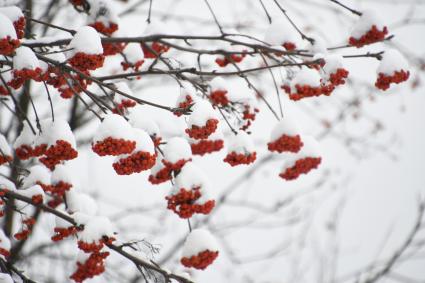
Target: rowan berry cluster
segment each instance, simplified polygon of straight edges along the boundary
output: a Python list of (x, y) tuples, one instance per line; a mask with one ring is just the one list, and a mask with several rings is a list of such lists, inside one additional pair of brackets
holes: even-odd
[(219, 252), (217, 251), (212, 251), (206, 250), (190, 257), (184, 257), (181, 259), (181, 263), (185, 266), (189, 268), (193, 268), (203, 270), (208, 266), (214, 262), (214, 261), (218, 256)]
[(175, 194), (166, 197), (167, 203), (167, 208), (171, 210), (177, 214), (181, 218), (186, 219), (192, 217), (192, 215), (196, 213), (201, 214), (209, 214), (215, 205), (215, 200), (208, 200), (203, 203), (198, 203), (202, 195), (200, 187), (196, 187), (189, 190), (182, 188)]

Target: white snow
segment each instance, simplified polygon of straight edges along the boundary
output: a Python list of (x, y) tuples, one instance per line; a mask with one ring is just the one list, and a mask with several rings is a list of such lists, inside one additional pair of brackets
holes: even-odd
[(69, 53), (69, 58), (73, 56), (76, 53), (81, 52), (87, 54), (94, 55), (99, 54), (103, 54), (103, 48), (101, 43), (101, 39), (99, 33), (93, 28), (89, 26), (84, 26), (79, 28), (69, 44), (68, 48), (74, 48)]
[(66, 192), (66, 200), (68, 207), (68, 212), (70, 213), (74, 213), (79, 212), (88, 215), (95, 215), (97, 211), (97, 205), (95, 201), (89, 195), (82, 193), (78, 192), (75, 190), (71, 190)]
[(307, 85), (311, 87), (319, 87), (321, 78), (319, 73), (316, 70), (305, 67), (303, 67), (295, 76), (292, 80), (291, 83), (291, 88), (293, 88), (294, 89), (297, 84), (303, 86), (303, 85)]
[(327, 49), (327, 44), (325, 40), (322, 36), (321, 36), (318, 35), (313, 38), (314, 39), (314, 43), (313, 44), (309, 44), (308, 50), (312, 53), (315, 54), (322, 53), (320, 54), (325, 54), (328, 52)]
[(367, 33), (372, 27), (374, 25), (376, 26), (378, 30), (382, 30), (384, 27), (381, 20), (379, 14), (374, 11), (370, 10), (362, 11), (362, 15), (355, 24), (352, 30), (351, 35), (353, 37), (357, 39), (358, 39), (363, 35)]
[(394, 49), (390, 49), (390, 50), (385, 51), (379, 66), (377, 70), (377, 74), (382, 73), (386, 75), (392, 75), (396, 71), (400, 71), (402, 70), (407, 71), (409, 67), (406, 59), (398, 50)]
[(88, 19), (89, 17), (89, 23), (100, 22), (104, 23), (105, 25), (109, 23), (109, 22), (113, 23), (118, 24), (119, 19), (117, 15), (116, 10), (111, 4), (111, 1), (99, 0), (88, 0), (89, 6), (90, 4), (90, 9)]
[[(131, 90), (126, 82), (122, 81), (123, 82), (119, 82), (115, 83), (115, 86), (117, 90), (125, 93), (131, 96), (134, 96), (133, 92)], [(116, 92), (114, 94), (114, 102), (120, 104), (118, 103), (122, 103), (122, 100), (127, 99), (129, 99)]]
[(99, 216), (95, 216), (90, 218), (88, 222), (84, 225), (84, 230), (79, 233), (80, 240), (86, 243), (90, 243), (97, 242), (104, 236), (110, 237), (114, 236), (114, 230), (113, 226), (111, 222), (107, 217)]
[(116, 114), (109, 114), (104, 117), (104, 119), (98, 128), (94, 137), (93, 142), (101, 141), (108, 137), (116, 138), (117, 139), (134, 140), (134, 136), (133, 129), (129, 123), (121, 116)]
[(216, 77), (210, 81), (209, 86), (210, 84), (211, 92), (213, 92), (219, 90), (223, 91), (228, 89), (228, 86), (226, 80), (221, 77), (218, 76)]
[(1, 13), (0, 14), (0, 24), (1, 22), (0, 29), (0, 40), (5, 38), (9, 36), (12, 39), (17, 39), (17, 36), (16, 31), (11, 20), (7, 17)]
[(276, 46), (281, 45), (285, 43), (293, 43), (297, 45), (299, 37), (294, 27), (291, 26), (288, 20), (284, 19), (274, 20), (273, 21), (265, 32), (265, 36), (264, 41), (268, 43), (273, 46), (276, 45)]
[(154, 156), (155, 152), (155, 149), (154, 144), (151, 138), (147, 132), (143, 130), (136, 128), (134, 130), (133, 128), (134, 136), (134, 140), (136, 141), (136, 145), (135, 152), (140, 151), (147, 152)]
[[(67, 121), (57, 118), (53, 121), (49, 120), (44, 120), (42, 124), (42, 129), (41, 140), (49, 146), (55, 145), (57, 140), (63, 140), (69, 142), (74, 149), (76, 148), (76, 143), (75, 138)], [(36, 143), (40, 144), (38, 141)]]
[(165, 160), (172, 163), (176, 163), (178, 161), (182, 159), (186, 160), (191, 158), (192, 154), (191, 153), (191, 148), (189, 144), (184, 138), (178, 137), (174, 137), (167, 141), (167, 144), (163, 147), (164, 158)]
[(0, 189), (6, 189), (11, 191), (15, 191), (16, 189), (16, 188), (15, 184), (6, 178), (0, 175)]
[(299, 128), (297, 122), (292, 119), (286, 115), (285, 115), (283, 119), (278, 122), (274, 127), (271, 133), (271, 134), (270, 138), (272, 142), (280, 138), (282, 135), (293, 136), (300, 134)]
[(31, 129), (27, 122), (25, 120), (23, 123), (23, 127), (20, 134), (19, 135), (16, 139), (13, 146), (15, 149), (18, 148), (23, 145), (32, 145), (36, 137), (31, 130)]
[[(10, 239), (6, 236), (3, 230), (4, 229), (0, 229), (0, 248), (2, 248), (8, 251), (10, 251), (11, 245)], [(4, 259), (5, 258), (1, 255), (0, 254), (0, 258)], [(2, 277), (0, 277), (0, 282), (4, 282), (2, 281)], [(1, 272), (0, 275), (2, 274)], [(12, 282), (14, 281), (9, 281)], [(5, 282), (7, 282), (6, 280)]]
[(183, 246), (182, 256), (189, 258), (202, 252), (208, 250), (214, 252), (219, 250), (217, 241), (214, 237), (208, 230), (202, 229), (194, 229), (187, 237)]
[[(60, 217), (55, 216), (55, 227), (60, 228), (67, 228), (72, 226), (73, 225), (69, 222)], [(68, 216), (71, 216), (65, 211), (59, 210), (57, 207), (56, 210), (58, 210), (62, 213)]]
[[(9, 274), (5, 273), (0, 273), (0, 282), (3, 283), (14, 283), (13, 279), (12, 278)], [(2, 257), (1, 255), (0, 257), (4, 259), (3, 255)]]
[(0, 7), (0, 13), (7, 17), (13, 22), (17, 21), (18, 20), (22, 17), (24, 17), (24, 14), (23, 14), (21, 9), (16, 6), (8, 6), (6, 7)]
[(128, 115), (129, 121), (129, 122), (134, 128), (138, 128), (146, 131), (150, 136), (154, 136), (159, 137), (160, 135), (160, 130), (158, 125), (148, 114), (144, 112), (140, 106), (136, 106), (130, 110), (130, 114)]
[(40, 185), (35, 185), (28, 188), (21, 190), (18, 191), (18, 193), (29, 198), (32, 198), (33, 196), (40, 195), (43, 197), (43, 201), (45, 199), (44, 192), (44, 191)]
[(12, 156), (12, 151), (11, 147), (4, 136), (0, 133), (0, 156), (4, 156), (2, 155), (8, 156)]
[(232, 137), (229, 143), (228, 150), (229, 153), (234, 152), (238, 154), (247, 154), (251, 153), (255, 151), (255, 147), (251, 137), (250, 135), (243, 131), (239, 131), (237, 135), (232, 136)]
[(217, 115), (211, 104), (208, 101), (204, 100), (198, 100), (194, 105), (192, 108), (192, 111), (189, 117), (188, 122), (188, 126), (191, 127), (195, 125), (200, 127), (205, 126), (208, 120), (211, 119), (217, 119)]
[(25, 69), (34, 70), (40, 67), (40, 64), (38, 59), (33, 51), (29, 48), (24, 46), (21, 46), (15, 50), (16, 54), (13, 58), (13, 68), (16, 70), (21, 70)]
[(328, 55), (324, 57), (325, 63), (323, 70), (325, 73), (325, 74), (329, 76), (331, 74), (336, 72), (338, 70), (336, 69), (344, 68), (344, 60), (342, 56), (337, 54), (331, 54), (333, 55)]
[(164, 159), (158, 155), (156, 159), (155, 165), (150, 169), (151, 175), (155, 176), (158, 172), (164, 168), (165, 168), (165, 166), (162, 161)]
[(176, 183), (175, 185), (177, 189), (184, 188), (187, 190), (198, 187), (201, 187), (202, 190), (209, 188), (209, 183), (208, 178), (204, 172), (197, 166), (192, 162), (185, 164), (176, 178)]
[(51, 183), (51, 171), (44, 166), (40, 165), (34, 165), (28, 170), (30, 171), (29, 175), (25, 178), (23, 180), (22, 186), (23, 188), (27, 188), (31, 186), (36, 185), (37, 181), (43, 184), (50, 185)]
[(64, 163), (66, 164), (58, 164), (55, 168), (53, 172), (51, 174), (51, 183), (54, 185), (60, 182), (61, 181), (69, 184), (74, 185), (75, 181), (75, 177), (72, 174), (71, 168), (69, 167), (68, 163)]
[(135, 63), (144, 59), (144, 53), (139, 43), (129, 43), (125, 48), (123, 51), (125, 57), (129, 63), (135, 64)]

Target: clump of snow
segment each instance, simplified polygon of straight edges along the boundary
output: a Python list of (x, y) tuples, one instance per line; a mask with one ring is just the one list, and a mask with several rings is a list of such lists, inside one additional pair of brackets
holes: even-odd
[(80, 240), (86, 243), (90, 243), (97, 242), (105, 236), (110, 237), (114, 236), (114, 230), (113, 226), (111, 222), (107, 217), (99, 216), (93, 216), (84, 226), (84, 230), (79, 233)]
[(316, 54), (325, 54), (328, 52), (327, 49), (327, 44), (325, 40), (320, 36), (316, 36), (313, 38), (314, 40), (313, 44), (310, 44), (308, 49), (311, 53)]
[(108, 24), (109, 22), (118, 24), (119, 19), (118, 18), (116, 11), (111, 5), (111, 1), (99, 0), (87, 0), (90, 6), (89, 17), (89, 22), (96, 22), (96, 21), (104, 23), (104, 24)]
[[(5, 283), (14, 283), (14, 282), (12, 278), (9, 274), (5, 273), (0, 273), (0, 282)], [(0, 257), (4, 259), (4, 257), (0, 255)]]
[(283, 19), (274, 21), (270, 25), (266, 31), (264, 41), (268, 43), (273, 46), (277, 46), (281, 45), (285, 43), (292, 43), (297, 44), (299, 37), (294, 27), (292, 27), (287, 19)]
[[(133, 92), (131, 90), (126, 82), (118, 82), (114, 84), (117, 90), (122, 92), (131, 96), (134, 96)], [(119, 104), (120, 103), (122, 103), (122, 100), (127, 99), (129, 99), (116, 92), (114, 94), (114, 101)]]
[(9, 6), (5, 7), (0, 7), (0, 13), (7, 17), (13, 22), (17, 21), (18, 20), (22, 17), (24, 17), (24, 15), (21, 9), (16, 6)]
[(29, 47), (21, 46), (15, 50), (16, 54), (13, 58), (13, 68), (16, 70), (21, 70), (25, 69), (34, 70), (40, 67), (40, 64), (38, 59), (35, 54)]
[(150, 136), (154, 136), (159, 137), (160, 135), (160, 131), (159, 127), (155, 121), (148, 115), (144, 113), (141, 107), (136, 107), (131, 110), (129, 116), (128, 114), (129, 122), (134, 128), (138, 128), (143, 130), (147, 132)]
[(17, 36), (16, 31), (11, 20), (7, 17), (1, 13), (0, 14), (0, 24), (1, 22), (0, 29), (0, 39), (3, 39), (9, 36), (12, 39), (17, 39)]
[(12, 156), (12, 150), (9, 144), (4, 136), (0, 133), (0, 155), (11, 156)]
[(32, 131), (27, 121), (24, 121), (23, 123), (23, 127), (19, 135), (16, 139), (13, 146), (15, 149), (18, 148), (23, 145), (32, 145), (36, 137)]
[(199, 126), (200, 127), (205, 126), (208, 120), (211, 119), (217, 119), (217, 115), (214, 110), (212, 106), (208, 101), (204, 100), (198, 100), (192, 108), (192, 112), (189, 117), (188, 122), (189, 127), (195, 126)]
[(218, 76), (211, 80), (209, 84), (212, 92), (215, 91), (219, 90), (224, 91), (228, 89), (228, 86), (226, 81), (221, 77)]
[(393, 75), (394, 72), (403, 70), (407, 71), (409, 67), (406, 59), (398, 50), (394, 49), (390, 49), (390, 50), (385, 51), (380, 62), (380, 64), (377, 70), (377, 74), (382, 73), (386, 75)]
[(357, 39), (368, 32), (372, 27), (374, 24), (378, 30), (383, 30), (384, 26), (380, 17), (375, 11), (371, 10), (367, 10), (363, 12), (362, 11), (362, 15), (358, 20), (354, 26), (351, 33), (351, 36)]
[(283, 135), (291, 136), (295, 136), (299, 134), (300, 133), (299, 128), (297, 122), (292, 119), (286, 115), (285, 115), (283, 119), (278, 122), (273, 129), (271, 133), (271, 140), (274, 141), (278, 139)]
[(168, 161), (168, 162), (175, 163), (180, 160), (182, 159), (186, 160), (191, 158), (192, 154), (191, 153), (191, 148), (188, 142), (184, 138), (178, 137), (174, 137), (167, 141), (167, 143), (163, 150), (164, 155), (164, 159)]
[(178, 97), (176, 102), (176, 106), (178, 107), (180, 103), (184, 102), (187, 100), (187, 96), (189, 96), (192, 100), (194, 102), (196, 101), (198, 97), (198, 93), (195, 87), (190, 83), (186, 82), (182, 82), (182, 86), (180, 89), (180, 94)]
[[(10, 251), (11, 245), (10, 240), (5, 234), (3, 230), (4, 229), (0, 229), (0, 248), (5, 250)], [(0, 258), (4, 260), (5, 259), (3, 255), (0, 254)], [(9, 282), (7, 281), (1, 281), (2, 279), (1, 275), (0, 278), (0, 282)], [(4, 273), (0, 273), (0, 275), (2, 274)], [(9, 281), (11, 282), (13, 283), (13, 281)]]
[(95, 201), (89, 195), (82, 193), (76, 191), (76, 190), (66, 191), (66, 200), (68, 207), (68, 212), (70, 213), (74, 213), (79, 212), (86, 215), (95, 215), (97, 211), (97, 205)]
[[(60, 228), (67, 228), (71, 226), (72, 226), (72, 224), (64, 219), (56, 216), (55, 219), (55, 227)], [(70, 216), (66, 211), (64, 211), (57, 209), (58, 210), (63, 214)]]
[(16, 189), (16, 188), (15, 184), (6, 178), (0, 175), (0, 189), (6, 189), (11, 191), (15, 191)]
[(251, 137), (244, 131), (240, 131), (236, 134), (238, 135), (233, 136), (229, 144), (228, 148), (228, 152), (234, 152), (238, 154), (242, 154), (251, 153), (255, 151), (255, 147)]
[(97, 130), (93, 140), (94, 142), (101, 141), (108, 137), (116, 138), (117, 139), (134, 140), (134, 136), (133, 129), (129, 123), (121, 116), (116, 114), (107, 114), (104, 118)]
[(144, 53), (139, 43), (129, 43), (125, 48), (123, 51), (124, 54), (126, 59), (129, 63), (135, 64), (135, 63), (144, 59)]
[(302, 68), (295, 76), (292, 80), (291, 83), (291, 88), (295, 88), (296, 85), (301, 85), (299, 86), (307, 85), (311, 87), (320, 87), (320, 83), (321, 78), (319, 74), (316, 70), (308, 68)]
[(132, 131), (134, 131), (134, 139), (136, 142), (136, 146), (135, 151), (142, 151), (147, 152), (154, 156), (155, 152), (155, 149), (154, 144), (151, 138), (146, 131), (136, 128)]
[(29, 169), (30, 173), (27, 177), (23, 179), (22, 187), (25, 188), (35, 185), (39, 182), (46, 185), (50, 185), (51, 183), (51, 173), (49, 169), (44, 166), (40, 165), (34, 165)]
[(53, 185), (58, 183), (61, 181), (69, 184), (74, 185), (75, 181), (75, 175), (74, 177), (72, 173), (71, 175), (71, 170), (67, 162), (64, 164), (60, 164), (56, 165), (54, 170), (51, 174), (51, 182)]
[(344, 60), (342, 56), (337, 54), (334, 54), (330, 55), (324, 56), (325, 64), (323, 68), (324, 72), (328, 75), (337, 71), (337, 69), (344, 68)]
[(44, 191), (40, 185), (35, 185), (28, 188), (21, 190), (19, 190), (19, 194), (20, 194), (29, 198), (31, 198), (34, 196), (41, 195), (43, 198), (44, 201)]
[(178, 189), (183, 188), (189, 190), (193, 188), (199, 187), (203, 189), (206, 189), (209, 185), (208, 179), (204, 172), (197, 166), (192, 162), (185, 164), (185, 165), (181, 170), (177, 177), (176, 178), (176, 186)]
[(45, 120), (42, 124), (42, 135), (41, 135), (43, 142), (51, 146), (56, 144), (56, 141), (61, 140), (67, 141), (74, 148), (76, 148), (76, 143), (75, 138), (71, 129), (67, 121), (60, 119), (56, 119), (53, 121), (49, 120)]
[(202, 252), (208, 250), (214, 252), (219, 250), (217, 242), (212, 234), (208, 230), (202, 229), (195, 229), (190, 232), (184, 244), (182, 253), (183, 257), (189, 258)]
[(68, 47), (73, 49), (69, 52), (71, 58), (75, 53), (81, 52), (86, 54), (93, 55), (103, 54), (103, 49), (100, 36), (97, 31), (93, 28), (89, 26), (83, 26), (77, 30), (77, 32), (72, 39)]

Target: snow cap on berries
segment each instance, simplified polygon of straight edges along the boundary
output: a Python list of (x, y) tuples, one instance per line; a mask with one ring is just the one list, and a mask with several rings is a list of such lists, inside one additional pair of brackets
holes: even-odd
[(11, 147), (4, 136), (0, 133), (0, 157), (3, 156), (12, 156), (12, 151)]
[(192, 108), (192, 112), (189, 117), (188, 122), (188, 126), (190, 127), (195, 126), (202, 127), (206, 125), (208, 120), (212, 119), (216, 119), (217, 121), (217, 115), (213, 108), (209, 102), (204, 100), (198, 100)]
[(302, 68), (295, 76), (292, 80), (291, 83), (291, 88), (295, 88), (296, 85), (304, 86), (305, 85), (312, 87), (320, 87), (321, 79), (319, 74), (316, 70), (308, 68)]
[(51, 184), (51, 172), (45, 166), (39, 165), (33, 165), (29, 170), (30, 172), (28, 176), (23, 179), (22, 187), (24, 188), (28, 188), (36, 184), (49, 185)]
[(158, 125), (157, 124), (147, 113), (143, 112), (142, 108), (140, 107), (136, 107), (131, 110), (129, 116), (128, 114), (129, 122), (134, 128), (137, 128), (145, 131), (151, 136), (155, 137), (159, 137), (160, 135), (160, 130)]
[(296, 48), (299, 43), (299, 37), (294, 27), (292, 27), (286, 19), (284, 20), (280, 20), (272, 22), (266, 31), (264, 41), (274, 46), (284, 46), (288, 50), (292, 50)]
[(133, 140), (134, 138), (133, 130), (129, 123), (121, 116), (116, 114), (107, 114), (104, 118), (97, 130), (93, 140), (94, 142), (101, 141), (107, 137), (111, 137), (117, 139)]
[[(8, 256), (10, 251), (11, 245), (9, 238), (7, 237), (2, 229), (0, 229), (0, 259), (6, 260), (4, 258)], [(6, 283), (11, 282), (13, 283), (13, 281), (1, 281), (3, 279), (1, 276), (2, 273), (0, 273), (0, 277), (0, 282), (4, 282)]]
[(178, 189), (183, 188), (188, 190), (199, 187), (204, 190), (208, 188), (209, 186), (208, 178), (204, 172), (197, 166), (192, 162), (184, 165), (180, 172), (176, 178), (175, 187)]
[(13, 58), (13, 66), (14, 70), (21, 70), (25, 69), (34, 70), (40, 67), (40, 64), (38, 59), (35, 54), (29, 47), (21, 46), (15, 50), (16, 54)]
[(255, 147), (254, 144), (250, 135), (243, 131), (238, 131), (237, 135), (233, 136), (228, 146), (228, 152), (234, 152), (238, 154), (247, 154), (251, 153), (255, 151)]
[[(183, 246), (182, 257), (182, 264), (199, 269), (203, 269), (214, 261), (217, 256), (219, 251), (218, 244), (212, 234), (208, 230), (202, 229), (193, 229), (190, 233), (186, 239)], [(191, 258), (196, 257), (200, 255), (205, 252), (209, 252), (212, 253), (212, 257), (208, 258), (206, 263), (199, 262), (199, 260), (195, 260), (195, 262), (191, 262)]]
[[(17, 39), (17, 35), (14, 27), (12, 22), (7, 16), (2, 13), (0, 13), (0, 23), (2, 23), (0, 27), (0, 40), (5, 38), (10, 37), (10, 39)], [(0, 50), (1, 52), (1, 48)]]
[(114, 237), (114, 230), (113, 226), (111, 222), (107, 217), (101, 216), (94, 216), (87, 221), (84, 226), (84, 230), (79, 233), (79, 239), (86, 243), (91, 243), (95, 242), (96, 243), (105, 236), (108, 237)]
[(390, 49), (390, 50), (385, 51), (383, 55), (382, 54), (382, 59), (377, 70), (377, 74), (382, 73), (386, 75), (393, 75), (395, 71), (400, 71), (402, 70), (407, 71), (409, 67), (408, 63), (406, 59), (398, 50), (394, 49)]
[(169, 140), (168, 140), (166, 145), (164, 147), (163, 151), (165, 160), (171, 163), (175, 163), (179, 161), (180, 160), (187, 160), (191, 158), (191, 148), (188, 142), (184, 138), (178, 137), (174, 137)]
[(66, 197), (68, 208), (68, 212), (70, 213), (74, 213), (78, 212), (83, 214), (86, 215), (95, 215), (97, 212), (97, 205), (95, 201), (89, 195), (82, 193), (76, 191), (76, 190), (73, 190), (66, 192)]
[[(36, 202), (40, 203), (44, 201), (45, 200), (44, 191), (40, 185), (36, 185), (32, 186), (23, 190), (19, 190), (19, 193), (22, 195), (33, 199), (33, 202)], [(36, 197), (37, 199), (38, 197), (40, 198), (36, 201)], [(23, 204), (26, 205), (26, 203)]]
[(135, 43), (129, 43), (125, 48), (123, 52), (125, 56), (125, 59), (129, 62), (127, 63), (135, 64), (140, 61), (144, 60), (144, 54), (143, 50), (140, 45), (141, 44)]
[(379, 30), (383, 30), (385, 27), (382, 20), (379, 15), (375, 11), (371, 10), (367, 10), (362, 12), (362, 14), (358, 20), (355, 24), (351, 32), (351, 36), (356, 39), (360, 38), (368, 32), (374, 25)]
[(70, 57), (79, 52), (90, 55), (98, 55), (103, 54), (103, 48), (101, 43), (101, 39), (99, 33), (93, 28), (89, 26), (83, 26), (77, 30), (77, 32), (72, 39), (68, 47), (69, 49), (73, 48), (69, 52)]

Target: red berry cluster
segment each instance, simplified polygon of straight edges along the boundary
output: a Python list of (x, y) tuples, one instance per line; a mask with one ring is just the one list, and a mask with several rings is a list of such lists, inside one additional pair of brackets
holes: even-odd
[[(144, 44), (141, 44), (144, 53), (144, 57), (152, 59), (157, 58), (157, 55), (159, 55), (168, 51), (170, 48), (169, 46), (162, 44), (158, 42), (153, 42), (150, 46), (150, 49), (146, 47)], [(152, 51), (150, 50), (151, 49), (155, 52), (150, 52)]]
[(239, 63), (243, 60), (246, 55), (247, 54), (241, 53), (243, 54), (231, 54), (230, 57), (227, 55), (223, 57), (216, 58), (215, 63), (221, 67), (226, 67), (228, 64), (233, 63)]
[(117, 156), (123, 154), (129, 154), (135, 149), (136, 143), (135, 141), (128, 140), (122, 139), (118, 139), (111, 137), (109, 137), (101, 141), (97, 141), (96, 144), (92, 144), (92, 150), (100, 156), (104, 156), (108, 155)]
[(206, 250), (202, 252), (201, 252), (196, 255), (189, 257), (191, 258), (184, 257), (181, 259), (181, 263), (186, 267), (190, 268), (192, 267), (196, 269), (200, 269), (203, 270), (208, 266), (214, 262), (214, 260), (218, 257), (219, 251), (214, 251)]
[(291, 152), (295, 153), (299, 152), (299, 151), (303, 145), (303, 143), (299, 135), (291, 136), (285, 135), (285, 134), (281, 136), (281, 137), (274, 141), (268, 143), (268, 150), (272, 152), (276, 152), (280, 153), (285, 152)]
[(70, 277), (73, 281), (80, 283), (87, 279), (92, 278), (103, 273), (105, 270), (105, 259), (109, 256), (109, 252), (95, 252), (90, 254), (89, 258), (83, 263), (77, 262), (77, 269)]
[(20, 17), (19, 19), (13, 22), (14, 27), (16, 31), (17, 37), (20, 39), (24, 37), (26, 22), (26, 21), (25, 17)]
[(33, 195), (31, 198), (32, 202), (35, 204), (42, 204), (43, 202), (43, 196), (40, 194), (36, 194), (38, 195)]
[(308, 157), (297, 160), (296, 162), (292, 167), (288, 168), (278, 176), (286, 180), (293, 180), (299, 177), (299, 175), (308, 173), (310, 171), (317, 168), (321, 162), (321, 158), (319, 157), (315, 158), (311, 157)]
[(72, 185), (68, 183), (63, 181), (60, 181), (52, 185), (46, 185), (39, 182), (37, 182), (43, 189), (45, 192), (52, 196), (52, 199), (48, 201), (48, 206), (54, 208), (56, 207), (63, 202), (63, 200), (65, 193), (71, 189)]
[(407, 80), (409, 79), (410, 73), (409, 71), (399, 70), (401, 71), (396, 71), (390, 76), (380, 73), (375, 83), (375, 85), (377, 88), (385, 91), (389, 88), (391, 83), (393, 83), (398, 84)]
[(55, 166), (61, 162), (61, 161), (65, 161), (75, 159), (78, 155), (78, 151), (75, 150), (69, 142), (62, 140), (57, 140), (55, 144), (56, 145), (52, 145), (45, 151), (44, 156), (39, 159), (41, 163), (42, 163), (48, 168), (51, 170), (54, 170)]
[(35, 223), (35, 219), (33, 218), (29, 218), (22, 221), (22, 228), (21, 232), (15, 233), (14, 236), (16, 240), (22, 240), (26, 239), (31, 232), (32, 228), (33, 227)]
[(151, 174), (148, 179), (152, 184), (159, 184), (168, 181), (172, 179), (172, 174), (173, 172), (175, 176), (179, 173), (181, 169), (187, 162), (191, 161), (191, 159), (187, 160), (182, 159), (174, 163), (169, 162), (165, 160), (162, 160), (164, 167), (154, 174), (155, 175)]
[(138, 72), (141, 66), (143, 65), (144, 61), (145, 60), (139, 60), (134, 63), (126, 62), (128, 61), (122, 62), (121, 61), (121, 65), (124, 71), (125, 71), (130, 68), (134, 69), (134, 71)]
[(244, 131), (246, 130), (251, 126), (252, 122), (253, 121), (254, 121), (256, 117), (256, 113), (257, 113), (260, 111), (256, 108), (253, 109), (249, 106), (245, 105), (245, 108), (242, 114), (243, 114), (242, 119), (246, 121), (245, 123), (240, 129)]
[(14, 159), (13, 158), (12, 156), (4, 155), (0, 152), (0, 165), (2, 165), (6, 163), (10, 162)]
[(187, 162), (191, 161), (191, 159), (181, 159), (174, 163), (169, 162), (165, 160), (162, 160), (162, 162), (169, 171), (175, 171), (173, 172), (178, 173), (183, 167)]
[(215, 200), (209, 200), (202, 204), (194, 203), (200, 199), (202, 195), (199, 186), (190, 190), (185, 190), (187, 189), (181, 188), (176, 194), (172, 195), (166, 197), (167, 203), (167, 208), (171, 210), (177, 214), (180, 218), (185, 219), (190, 218), (194, 213), (203, 214), (209, 214), (215, 205)]
[(226, 106), (229, 104), (229, 100), (226, 95), (228, 91), (224, 90), (216, 90), (211, 92), (209, 97), (213, 105)]
[(366, 45), (370, 44), (383, 40), (388, 33), (388, 30), (386, 26), (381, 30), (380, 30), (375, 26), (377, 25), (373, 25), (370, 30), (359, 38), (350, 37), (349, 40), (349, 44), (358, 48), (362, 47)]
[(0, 247), (0, 255), (4, 256), (6, 258), (10, 256), (10, 251), (9, 251), (5, 249)]
[(346, 69), (342, 68), (338, 68), (336, 71), (336, 72), (330, 74), (329, 77), (329, 81), (330, 81), (332, 85), (336, 86), (345, 84), (345, 80), (348, 76), (349, 72)]
[(47, 148), (47, 144), (41, 144), (34, 147), (32, 147), (29, 145), (24, 144), (15, 149), (16, 154), (20, 160), (26, 160), (33, 157), (38, 157), (42, 155), (46, 152)]
[[(67, 99), (72, 97), (75, 93), (79, 93), (88, 88), (86, 87), (93, 82), (89, 80), (84, 79), (81, 75), (75, 74), (63, 73), (59, 67), (49, 66), (46, 76), (45, 80), (47, 84), (51, 85), (59, 91), (61, 97)], [(89, 75), (88, 71), (84, 71), (83, 74)]]
[(195, 143), (191, 143), (192, 154), (196, 155), (200, 155), (202, 156), (205, 154), (214, 152), (219, 151), (223, 148), (224, 142), (223, 140), (213, 140), (203, 139)]
[(127, 44), (121, 43), (102, 43), (103, 51), (104, 51), (103, 54), (104, 56), (108, 56), (115, 55), (122, 52), (124, 49), (126, 45)]
[(156, 159), (156, 155), (153, 155), (147, 152), (142, 151), (138, 151), (124, 158), (119, 159), (117, 162), (113, 163), (113, 167), (117, 174), (122, 175), (129, 175), (135, 173), (139, 173), (143, 171), (147, 170), (153, 167)]
[(19, 89), (27, 80), (32, 79), (36, 81), (41, 81), (42, 71), (42, 69), (38, 67), (39, 68), (37, 68), (33, 70), (24, 68), (25, 69), (19, 70), (13, 70), (13, 78), (9, 83), (8, 81), (8, 85), (15, 89)]
[(92, 243), (87, 243), (83, 241), (78, 241), (78, 248), (83, 251), (87, 253), (91, 253), (98, 252), (103, 248), (105, 244), (112, 244), (116, 239), (113, 237), (108, 237), (104, 236), (104, 237), (96, 241), (90, 242)]
[(335, 88), (334, 84), (322, 85), (318, 87), (312, 87), (308, 85), (301, 85), (297, 84), (295, 85), (296, 91), (295, 93), (291, 93), (291, 88), (287, 85), (282, 86), (282, 89), (288, 94), (290, 99), (296, 101), (307, 97), (311, 97), (323, 95), (329, 96)]
[(205, 125), (201, 127), (194, 125), (189, 129), (184, 130), (189, 136), (190, 137), (196, 139), (205, 139), (209, 137), (210, 135), (216, 131), (218, 122), (220, 122), (216, 119), (208, 119)]
[(121, 100), (121, 103), (115, 105), (115, 108), (112, 109), (112, 112), (116, 114), (123, 113), (124, 111), (125, 110), (129, 108), (135, 107), (137, 104), (134, 100), (128, 99), (125, 99)]
[(55, 234), (51, 237), (51, 240), (55, 242), (60, 241), (68, 237), (76, 234), (79, 230), (78, 228), (74, 226), (72, 226), (65, 228), (55, 227), (54, 230)]
[(178, 106), (181, 110), (173, 112), (173, 114), (179, 117), (185, 112), (188, 110), (189, 110), (193, 103), (193, 100), (191, 96), (187, 94), (184, 101), (179, 103)]
[(115, 23), (110, 22), (106, 25), (102, 22), (97, 21), (97, 22), (88, 25), (90, 26), (100, 33), (110, 36), (113, 33), (118, 30), (118, 25)]
[(7, 55), (5, 56), (11, 55), (14, 51), (14, 50), (20, 46), (20, 41), (17, 39), (13, 39), (9, 36), (8, 36), (5, 38), (0, 39), (0, 55)]
[(105, 57), (101, 54), (88, 54), (81, 52), (77, 52), (69, 61), (70, 65), (80, 70), (81, 71), (94, 70), (103, 66), (104, 61)]
[(233, 151), (233, 152), (228, 153), (224, 160), (222, 161), (229, 163), (232, 167), (235, 166), (243, 164), (249, 164), (255, 161), (256, 159), (256, 152), (249, 153), (247, 154), (237, 153)]
[(292, 51), (296, 49), (296, 45), (294, 43), (290, 42), (286, 42), (281, 45), (288, 51)]

